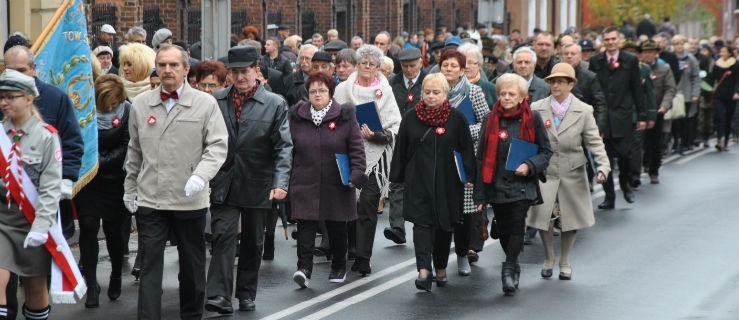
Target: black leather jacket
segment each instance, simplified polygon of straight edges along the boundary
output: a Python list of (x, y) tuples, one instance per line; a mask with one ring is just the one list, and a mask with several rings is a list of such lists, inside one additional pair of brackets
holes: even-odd
[(289, 177), (292, 163), (292, 143), (287, 118), (288, 106), (284, 99), (278, 95), (269, 92), (260, 85), (253, 97), (248, 100), (242, 111), (239, 123), (236, 122), (231, 90), (236, 90), (232, 85), (213, 94), (223, 115), (229, 135), (227, 158), (216, 176), (211, 181), (211, 203), (250, 208), (272, 208), (269, 196), (271, 190), (277, 188), (288, 190)]

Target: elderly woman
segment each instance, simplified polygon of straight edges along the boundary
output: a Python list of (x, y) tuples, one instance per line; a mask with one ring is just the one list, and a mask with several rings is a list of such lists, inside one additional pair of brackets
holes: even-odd
[(357, 60), (356, 51), (350, 48), (346, 48), (341, 50), (337, 53), (335, 64), (335, 71), (340, 81), (342, 82), (347, 80), (349, 76), (357, 70)]
[[(360, 187), (368, 180), (365, 174), (366, 165), (363, 139), (352, 107), (340, 104), (332, 99), (334, 92), (334, 80), (324, 73), (316, 72), (307, 78), (305, 86), (309, 94), (309, 101), (300, 103), (291, 109), (289, 115), (290, 132), (293, 139), (293, 164), (290, 185), (290, 197), (292, 212), (292, 219), (297, 220), (297, 241), (298, 269), (293, 276), (293, 280), (302, 288), (308, 288), (312, 272), (315, 237), (320, 222), (325, 222), (332, 256), (331, 269), (328, 280), (333, 283), (342, 283), (346, 278), (347, 222), (357, 218), (356, 194), (355, 188)], [(349, 163), (348, 185), (344, 185), (337, 163), (336, 153), (348, 155)]]
[(465, 43), (457, 48), (458, 51), (466, 56), (466, 79), (472, 84), (479, 86), (482, 90), (488, 107), (492, 107), (497, 100), (497, 98), (495, 91), (495, 86), (487, 80), (487, 76), (482, 72), (483, 58), (482, 52), (478, 46), (470, 43)]
[(140, 93), (150, 90), (151, 86), (149, 77), (155, 65), (155, 58), (156, 54), (152, 49), (145, 45), (137, 43), (130, 43), (120, 47), (119, 51), (120, 71), (120, 75), (123, 79), (124, 86), (126, 90), (126, 94), (129, 100), (133, 100)]
[(110, 256), (111, 270), (107, 294), (110, 300), (115, 300), (121, 295), (121, 273), (124, 249), (127, 244), (122, 231), (127, 224), (126, 219), (130, 219), (130, 214), (123, 204), (123, 183), (125, 176), (123, 168), (129, 139), (128, 128), (128, 117), (131, 105), (126, 99), (123, 82), (117, 75), (101, 75), (95, 82), (95, 86), (98, 132), (98, 174), (75, 196), (80, 229), (80, 244), (81, 264), (85, 271), (86, 282), (89, 288), (85, 304), (86, 308), (94, 308), (99, 306), (100, 287), (97, 282), (98, 246), (98, 232), (102, 221), (106, 242), (106, 246)]
[[(16, 188), (8, 188), (5, 177), (0, 185), (3, 194), (9, 192), (7, 198), (3, 196), (0, 208), (0, 276), (0, 315), (6, 315), (8, 310), (5, 302), (9, 300), (6, 290), (12, 273), (19, 276), (23, 284), (25, 296), (22, 312), (26, 319), (48, 319), (50, 311), (47, 278), (51, 273), (51, 255), (46, 246), (51, 226), (55, 223), (61, 194), (62, 166), (60, 159), (60, 144), (56, 129), (43, 122), (40, 114), (34, 105), (34, 101), (39, 95), (33, 78), (11, 69), (6, 69), (0, 76), (0, 107), (4, 117), (2, 124), (5, 142), (15, 150), (6, 156), (9, 163), (13, 163), (26, 173), (30, 181), (23, 188), (35, 188), (37, 199), (30, 217), (27, 217), (18, 206), (24, 195)], [(15, 175), (17, 171), (12, 169), (8, 174)], [(27, 195), (32, 190), (25, 190)]]
[[(477, 123), (470, 123), (469, 128), (476, 147), (480, 139), (480, 129), (482, 120), (490, 113), (490, 108), (485, 100), (485, 96), (480, 87), (469, 82), (465, 75), (467, 59), (465, 55), (454, 49), (450, 49), (444, 52), (440, 58), (439, 63), (441, 73), (445, 76), (450, 87), (448, 98), (453, 108), (458, 108), (467, 98), (471, 102)], [(481, 215), (477, 214), (474, 202), (472, 189), (465, 190), (464, 217), (461, 223), (456, 225), (454, 234), (455, 250), (457, 257), (458, 274), (468, 276), (472, 273), (468, 258), (469, 251), (470, 237), (481, 234), (475, 231), (481, 223)], [(472, 261), (476, 255), (472, 254)]]
[(733, 115), (739, 98), (739, 64), (732, 55), (733, 48), (730, 46), (724, 46), (719, 49), (718, 59), (716, 59), (713, 69), (709, 74), (706, 81), (713, 86), (714, 125), (717, 132), (717, 141), (715, 148), (719, 151), (728, 151), (729, 137), (731, 133)]
[(697, 59), (690, 53), (686, 49), (687, 38), (678, 34), (673, 37), (671, 41), (674, 49), (674, 52), (677, 57), (680, 70), (680, 77), (677, 84), (677, 90), (685, 96), (686, 117), (682, 119), (673, 120), (673, 137), (679, 153), (692, 149), (696, 136), (698, 105), (700, 94), (700, 68)]
[(527, 225), (540, 230), (542, 241), (545, 251), (545, 261), (540, 274), (545, 278), (551, 277), (554, 261), (553, 229), (555, 225), (562, 231), (560, 245), (559, 278), (563, 280), (571, 279), (572, 269), (568, 258), (575, 240), (577, 230), (590, 227), (595, 223), (586, 168), (587, 159), (582, 150), (583, 145), (591, 152), (596, 163), (598, 172), (596, 182), (603, 184), (610, 171), (610, 164), (593, 113), (593, 107), (576, 98), (571, 92), (577, 81), (573, 67), (566, 63), (559, 63), (554, 66), (550, 75), (545, 79), (551, 87), (551, 97), (534, 102), (530, 108), (539, 114), (543, 119), (553, 153), (546, 171), (546, 182), (539, 183), (543, 204), (532, 207), (527, 218)]
[(393, 74), (394, 64), (393, 60), (389, 57), (385, 56), (383, 56), (380, 68), (381, 73), (389, 80), (392, 78)]
[(345, 104), (350, 103), (358, 105), (374, 101), (382, 126), (383, 130), (376, 132), (371, 131), (367, 125), (362, 125), (361, 130), (365, 148), (367, 168), (365, 172), (368, 176), (368, 182), (361, 190), (358, 201), (358, 218), (356, 224), (356, 243), (357, 249), (356, 258), (351, 270), (364, 275), (371, 273), (370, 257), (371, 258), (377, 222), (377, 210), (381, 196), (387, 195), (389, 169), (388, 165), (392, 159), (393, 145), (401, 119), (400, 113), (389, 82), (379, 70), (383, 55), (380, 49), (371, 45), (364, 45), (357, 50), (359, 69), (336, 87), (336, 93), (335, 98), (338, 103)]
[[(502, 290), (507, 295), (513, 295), (518, 286), (520, 271), (518, 255), (522, 251), (527, 213), (531, 205), (540, 203), (541, 199), (537, 180), (542, 179), (552, 154), (544, 122), (538, 112), (532, 111), (525, 99), (528, 93), (527, 81), (519, 75), (509, 73), (500, 76), (496, 81), (496, 90), (499, 98), (489, 116), (483, 120), (482, 138), (477, 149), (477, 177), (475, 187), (475, 201), (478, 205), (478, 210), (483, 211), (486, 204), (491, 204), (494, 212), (500, 234), (500, 244), (507, 258), (502, 266)], [(537, 145), (537, 153), (519, 164), (514, 171), (507, 171), (506, 164), (511, 144), (514, 138)]]
[[(422, 84), (423, 99), (414, 108), (415, 112), (409, 112), (401, 123), (391, 166), (391, 182), (404, 183), (403, 214), (405, 219), (413, 223), (413, 234), (417, 268), (419, 273), (415, 283), (419, 290), (431, 291), (431, 279), (432, 261), (438, 287), (446, 286), (447, 278), (446, 270), (454, 227), (462, 217), (464, 194), (464, 187), (471, 188), (475, 177), (474, 146), (468, 125), (461, 111), (454, 109), (446, 98), (449, 90), (449, 84), (443, 75), (436, 73), (425, 77)], [(456, 166), (463, 166), (466, 176), (460, 177)], [(461, 153), (462, 163), (457, 162), (453, 152)], [(461, 181), (467, 181), (466, 185)]]
[(196, 69), (196, 80), (198, 89), (207, 93), (212, 94), (224, 88), (224, 85), (228, 72), (223, 63), (216, 60), (207, 60), (201, 62)]

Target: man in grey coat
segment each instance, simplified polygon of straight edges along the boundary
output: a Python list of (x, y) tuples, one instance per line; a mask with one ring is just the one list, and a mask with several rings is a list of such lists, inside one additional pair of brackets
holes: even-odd
[(550, 87), (546, 82), (534, 74), (534, 70), (537, 63), (537, 57), (535, 52), (529, 47), (521, 47), (514, 52), (513, 57), (513, 71), (528, 81), (529, 100), (529, 104), (549, 96), (550, 94)]
[(229, 314), (233, 313), (231, 297), (234, 293), (234, 273), (233, 268), (236, 251), (238, 222), (241, 218), (241, 241), (236, 279), (235, 297), (239, 300), (239, 311), (254, 311), (258, 284), (258, 274), (261, 263), (264, 244), (265, 222), (273, 207), (273, 201), (283, 200), (287, 195), (293, 148), (287, 120), (288, 105), (283, 98), (264, 89), (257, 79), (259, 54), (255, 47), (247, 46), (236, 46), (228, 51), (228, 67), (233, 79), (232, 85), (214, 94), (226, 123), (229, 150), (224, 164), (211, 183), (212, 245), (213, 249), (207, 282), (207, 300), (205, 307), (208, 311)]

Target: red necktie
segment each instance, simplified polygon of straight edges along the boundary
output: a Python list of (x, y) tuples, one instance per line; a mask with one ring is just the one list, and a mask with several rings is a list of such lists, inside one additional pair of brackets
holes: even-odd
[(177, 91), (172, 91), (174, 92), (169, 93), (162, 91), (160, 93), (160, 97), (162, 101), (165, 101), (171, 98), (171, 99), (178, 100), (178, 95)]

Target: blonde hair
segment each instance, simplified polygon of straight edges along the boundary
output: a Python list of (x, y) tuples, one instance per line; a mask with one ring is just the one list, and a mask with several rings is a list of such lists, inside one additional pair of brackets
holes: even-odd
[(99, 77), (95, 82), (95, 88), (96, 110), (103, 112), (108, 112), (112, 109), (110, 106), (112, 102), (117, 102), (118, 104), (126, 100), (127, 94), (123, 82), (117, 75), (110, 74), (106, 74)]
[(687, 43), (687, 38), (684, 36), (680, 34), (676, 34), (678, 35), (673, 36), (671, 40), (671, 42), (673, 45), (679, 43)]
[(334, 36), (338, 37), (338, 30), (334, 29), (330, 29), (327, 31), (327, 35), (330, 36)]
[(130, 43), (119, 47), (120, 76), (124, 78), (123, 66), (126, 61), (133, 67), (133, 79), (125, 79), (132, 82), (137, 82), (142, 81), (148, 78), (155, 66), (156, 52), (148, 46), (137, 43)]
[(302, 42), (302, 38), (296, 35), (292, 35), (287, 37), (284, 41), (284, 46), (290, 48), (291, 50), (293, 49), (297, 49), (301, 46), (299, 46)]
[(496, 90), (496, 94), (500, 95), (501, 88), (507, 87), (516, 86), (521, 97), (524, 98), (528, 95), (528, 82), (522, 77), (517, 74), (513, 73), (505, 73), (497, 78), (495, 84)]
[(102, 69), (101, 64), (97, 57), (93, 54), (92, 54), (90, 59), (92, 67), (92, 71), (93, 81), (99, 77), (102, 73)]
[(450, 90), (450, 87), (448, 82), (446, 78), (443, 74), (439, 73), (432, 73), (434, 74), (430, 74), (425, 77), (422, 83), (422, 88), (425, 88), (427, 84), (431, 84), (432, 83), (437, 84), (441, 86), (443, 90), (445, 95), (447, 95)]
[(394, 69), (394, 62), (391, 57), (383, 56), (381, 62), (380, 60), (380, 65), (386, 65), (390, 67), (390, 69)]

